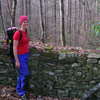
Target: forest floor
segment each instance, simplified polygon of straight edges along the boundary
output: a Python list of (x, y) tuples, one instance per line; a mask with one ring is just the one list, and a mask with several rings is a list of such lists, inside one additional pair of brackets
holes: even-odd
[[(16, 94), (15, 88), (8, 86), (9, 87), (5, 86), (1, 86), (0, 84), (0, 100), (20, 100), (19, 96)], [(55, 98), (49, 97), (43, 97), (39, 98), (35, 96), (34, 97), (31, 93), (30, 96), (30, 100), (81, 100), (76, 98), (72, 99), (70, 98), (62, 99)]]

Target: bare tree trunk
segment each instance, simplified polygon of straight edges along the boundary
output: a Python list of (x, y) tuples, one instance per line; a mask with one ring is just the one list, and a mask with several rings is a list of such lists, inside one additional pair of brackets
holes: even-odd
[(4, 32), (5, 35), (6, 31), (5, 33), (5, 27), (3, 17), (2, 13), (1, 0), (0, 1), (0, 15), (2, 24), (2, 28)]
[(64, 7), (64, 0), (61, 0), (61, 6), (62, 18), (62, 34), (63, 46), (66, 46), (66, 40), (65, 37), (66, 39), (65, 34), (65, 20)]
[(80, 0), (76, 1), (78, 0), (75, 0), (75, 23), (74, 28), (75, 26), (75, 34), (74, 39), (73, 43), (74, 41), (74, 46), (79, 46), (79, 42), (80, 30), (80, 24), (81, 26), (80, 21), (81, 21), (80, 16), (80, 12), (81, 8), (80, 4)]
[(80, 31), (81, 25), (81, 23), (82, 19), (81, 21), (82, 17), (82, 13), (81, 15), (82, 11), (81, 5), (82, 7), (81, 2), (81, 0), (79, 0), (79, 12), (78, 25), (78, 46), (80, 46), (80, 40), (81, 42), (80, 37), (81, 33)]
[(28, 2), (29, 1), (25, 0), (25, 7), (26, 11), (25, 9), (25, 15), (28, 15)]
[(78, 44), (76, 44), (77, 38), (77, 0), (75, 0), (75, 17), (74, 22), (75, 20), (74, 29), (75, 30), (74, 33), (75, 31), (74, 35), (74, 39), (73, 43), (74, 41), (74, 46)]
[(7, 8), (9, 9), (7, 9), (12, 20), (11, 10), (11, 7), (10, 7), (12, 4), (13, 3), (8, 1), (10, 0), (7, 0)]
[(15, 26), (15, 18), (16, 12), (17, 0), (13, 0), (12, 8), (11, 15), (12, 17), (11, 22), (11, 26)]
[(47, 6), (46, 2), (47, 4), (47, 0), (44, 0), (44, 21), (45, 19), (44, 23), (45, 22), (44, 26), (45, 24), (44, 31), (45, 29), (44, 34), (44, 42), (46, 42), (47, 38), (47, 11), (46, 4)]
[[(42, 2), (44, 1), (40, 0), (40, 7), (41, 19), (41, 24), (42, 30), (41, 37), (41, 41), (44, 43), (46, 39), (46, 3), (45, 5), (46, 1)], [(44, 3), (44, 14), (43, 11), (43, 7), (42, 3)]]
[[(32, 0), (29, 0), (29, 11), (28, 9), (29, 13), (29, 20), (31, 24), (31, 1)], [(29, 26), (29, 30), (31, 33), (31, 25), (30, 23)]]
[(71, 5), (72, 3), (71, 2), (73, 1), (69, 0), (68, 1), (68, 22), (69, 26), (68, 24), (69, 28), (69, 32), (68, 32), (70, 36), (70, 38), (69, 43), (71, 47), (72, 43), (72, 39), (71, 36), (72, 38), (71, 31), (72, 30), (71, 23), (71, 9), (72, 11)]
[(44, 28), (44, 24), (43, 13), (42, 0), (40, 0), (40, 11), (41, 15), (40, 13), (41, 19), (41, 25), (42, 31), (41, 36), (41, 40), (44, 44), (44, 30), (45, 32)]
[[(21, 7), (21, 14), (24, 15), (24, 2), (25, 1), (21, 0), (21, 5), (20, 3)], [(29, 1), (30, 1), (31, 0), (29, 0)]]
[(63, 45), (62, 34), (62, 18), (61, 5), (61, 0), (59, 0), (59, 20), (60, 18), (59, 22), (60, 24), (59, 29), (60, 33), (59, 36), (60, 34), (59, 39), (59, 45), (61, 42), (61, 45)]
[(55, 44), (57, 44), (57, 39), (56, 35), (57, 37), (56, 32), (56, 0), (54, 2), (54, 6), (55, 10), (54, 8), (55, 16)]

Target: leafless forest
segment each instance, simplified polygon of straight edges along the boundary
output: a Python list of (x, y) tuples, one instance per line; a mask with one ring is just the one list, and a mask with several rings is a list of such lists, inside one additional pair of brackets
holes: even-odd
[(30, 35), (33, 41), (41, 41), (45, 43), (52, 43), (53, 45), (72, 46), (80, 46), (84, 48), (94, 48), (100, 46), (100, 43), (98, 42), (100, 38), (100, 36), (96, 36), (94, 32), (93, 31), (92, 26), (100, 21), (100, 0), (0, 0), (0, 35), (4, 37), (7, 28), (12, 26), (16, 26), (18, 27), (19, 20), (19, 16), (24, 15), (28, 15), (29, 19), (29, 29)]

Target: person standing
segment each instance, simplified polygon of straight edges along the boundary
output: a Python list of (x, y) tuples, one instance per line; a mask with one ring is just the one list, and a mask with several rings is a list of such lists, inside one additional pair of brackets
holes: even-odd
[(28, 100), (27, 93), (28, 93), (29, 83), (29, 79), (30, 73), (28, 64), (29, 54), (29, 35), (27, 31), (28, 27), (28, 17), (26, 16), (20, 16), (19, 23), (20, 21), (20, 29), (14, 33), (13, 40), (13, 51), (15, 60), (15, 64), (18, 74), (17, 79), (17, 83), (16, 90), (17, 94), (21, 97), (21, 100)]

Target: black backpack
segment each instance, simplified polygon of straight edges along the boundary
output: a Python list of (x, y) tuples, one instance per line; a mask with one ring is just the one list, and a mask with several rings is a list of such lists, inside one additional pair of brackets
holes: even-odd
[(19, 31), (20, 33), (20, 38), (19, 42), (22, 38), (22, 32), (15, 27), (10, 27), (12, 28), (8, 28), (7, 31), (7, 37), (8, 49), (8, 56), (9, 56), (14, 59), (13, 48), (13, 36), (16, 31)]

